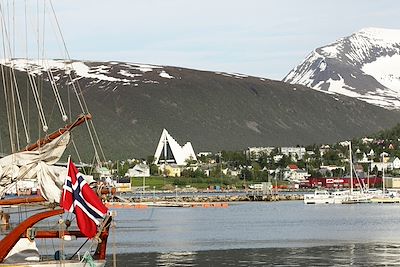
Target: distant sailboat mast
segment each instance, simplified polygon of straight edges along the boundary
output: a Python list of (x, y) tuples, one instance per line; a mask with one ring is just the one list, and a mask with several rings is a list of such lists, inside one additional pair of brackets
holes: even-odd
[(350, 194), (353, 194), (353, 174), (352, 153), (351, 140), (349, 143), (349, 153), (350, 169)]
[(384, 158), (384, 153), (382, 153), (382, 193), (385, 194), (385, 173)]

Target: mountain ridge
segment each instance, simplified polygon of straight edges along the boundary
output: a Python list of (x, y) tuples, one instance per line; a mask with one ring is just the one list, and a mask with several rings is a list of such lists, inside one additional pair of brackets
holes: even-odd
[[(60, 116), (53, 111), (56, 104), (52, 97), (52, 90), (46, 74), (49, 70), (60, 84), (59, 89), (62, 99), (68, 99), (72, 90), (68, 75), (78, 80), (89, 109), (93, 115), (93, 120), (107, 158), (116, 159), (148, 156), (154, 154), (161, 132), (165, 127), (181, 145), (190, 140), (196, 152), (205, 151), (236, 150), (244, 149), (249, 146), (273, 146), (306, 145), (312, 143), (328, 143), (368, 134), (393, 126), (398, 122), (398, 112), (388, 110), (345, 96), (325, 94), (300, 85), (295, 85), (267, 79), (240, 74), (192, 70), (186, 68), (118, 62), (49, 61), (39, 67), (31, 68), (35, 77), (43, 79), (43, 98), (50, 121), (60, 121)], [(35, 65), (31, 63), (14, 62), (17, 78), (22, 87), (21, 92), (27, 91), (23, 86), (26, 76), (24, 65)], [(87, 149), (90, 138), (76, 138), (76, 145)], [(67, 103), (73, 111), (80, 110), (77, 103)], [(73, 136), (82, 136), (85, 128), (75, 130)], [(6, 122), (4, 107), (1, 107), (0, 120)], [(31, 121), (37, 121), (31, 102)], [(3, 137), (7, 135), (5, 126), (0, 130)]]
[(304, 61), (294, 68), (284, 77), (283, 81), (294, 84), (301, 84), (321, 91), (341, 94), (360, 99), (369, 103), (389, 109), (400, 109), (399, 93), (400, 87), (400, 72), (395, 68), (389, 69), (387, 65), (382, 72), (376, 66), (380, 61), (389, 59), (391, 63), (395, 62), (395, 66), (400, 66), (400, 30), (395, 29), (365, 28), (347, 37), (340, 38), (335, 42), (316, 49), (307, 56)]

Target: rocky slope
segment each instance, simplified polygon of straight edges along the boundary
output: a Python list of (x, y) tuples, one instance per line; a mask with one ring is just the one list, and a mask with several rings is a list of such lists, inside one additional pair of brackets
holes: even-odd
[[(41, 91), (44, 108), (52, 129), (64, 125), (57, 111), (57, 105), (47, 78), (49, 69), (59, 85), (59, 90), (68, 114), (74, 117), (80, 113), (79, 105), (73, 100), (73, 87), (68, 78), (69, 74), (78, 80), (95, 125), (107, 158), (121, 158), (144, 157), (154, 154), (161, 133), (164, 127), (181, 145), (190, 140), (196, 152), (243, 149), (249, 146), (282, 146), (332, 142), (370, 133), (393, 126), (398, 122), (398, 112), (384, 109), (350, 97), (322, 93), (303, 86), (238, 74), (208, 72), (176, 67), (158, 66), (118, 62), (71, 62), (67, 64), (63, 61), (29, 62), (14, 59), (13, 63), (23, 101), (28, 98), (26, 86), (27, 80), (25, 71), (27, 67), (38, 80), (39, 85), (43, 83)], [(88, 156), (90, 139), (84, 134), (85, 126), (74, 132), (75, 144), (85, 151), (80, 154)], [(30, 104), (24, 103), (25, 108), (29, 106), (30, 129), (38, 134), (38, 121), (34, 104), (32, 100)], [(7, 152), (7, 127), (1, 127), (2, 150)], [(5, 108), (2, 104), (0, 112), (1, 125), (6, 125)], [(0, 94), (0, 101), (4, 102), (4, 94)]]
[(318, 48), (309, 54), (305, 60), (291, 71), (283, 80), (286, 82), (294, 84), (301, 84), (321, 91), (345, 95), (359, 99), (375, 105), (384, 107), (388, 109), (400, 109), (400, 30), (373, 28), (366, 28), (347, 37), (342, 38), (333, 43), (323, 47)]

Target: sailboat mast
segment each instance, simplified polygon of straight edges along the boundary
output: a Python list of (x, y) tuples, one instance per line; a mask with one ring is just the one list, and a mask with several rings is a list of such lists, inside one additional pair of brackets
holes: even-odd
[(381, 193), (385, 194), (385, 173), (384, 158), (384, 153), (382, 153), (382, 188), (383, 192)]
[(353, 192), (353, 166), (352, 157), (352, 153), (351, 140), (349, 143), (349, 155), (350, 171), (350, 194), (354, 193)]

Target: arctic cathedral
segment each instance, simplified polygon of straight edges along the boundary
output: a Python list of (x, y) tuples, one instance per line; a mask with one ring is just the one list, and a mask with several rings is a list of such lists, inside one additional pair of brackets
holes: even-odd
[(155, 164), (159, 165), (166, 164), (174, 164), (182, 166), (186, 165), (187, 161), (192, 160), (197, 160), (197, 159), (192, 146), (190, 142), (188, 142), (183, 146), (181, 147), (174, 138), (170, 135), (166, 129), (163, 129), (154, 157)]

